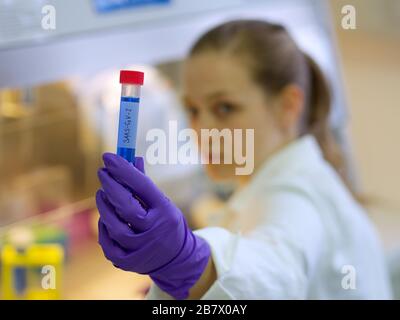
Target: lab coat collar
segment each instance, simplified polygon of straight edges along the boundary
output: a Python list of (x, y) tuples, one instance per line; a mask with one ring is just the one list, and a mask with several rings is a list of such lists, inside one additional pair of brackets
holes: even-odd
[(300, 169), (315, 168), (315, 166), (323, 160), (323, 155), (318, 143), (313, 135), (306, 135), (293, 141), (266, 160), (254, 174), (246, 186), (235, 191), (228, 202), (228, 206), (236, 211), (242, 211), (243, 208), (248, 205), (249, 201), (253, 201), (255, 196), (259, 195), (262, 190), (277, 179)]

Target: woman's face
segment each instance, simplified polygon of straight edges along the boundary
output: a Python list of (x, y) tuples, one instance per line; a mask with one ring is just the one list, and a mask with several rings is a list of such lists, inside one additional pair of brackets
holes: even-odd
[[(247, 154), (246, 157), (253, 157), (255, 170), (274, 151), (282, 144), (282, 133), (277, 112), (276, 99), (268, 98), (264, 91), (253, 81), (246, 65), (238, 59), (227, 54), (218, 53), (210, 50), (210, 51), (198, 54), (186, 61), (184, 69), (184, 103), (191, 125), (196, 131), (200, 138), (202, 129), (210, 129), (215, 128), (219, 130), (226, 128), (231, 129), (233, 134), (233, 129), (243, 129), (240, 142), (233, 139), (234, 146), (243, 146), (242, 152), (244, 156), (246, 149), (245, 129), (254, 129), (254, 154)], [(232, 164), (223, 164), (224, 152), (222, 148), (217, 156), (221, 157), (221, 164), (206, 164), (206, 170), (210, 177), (216, 180), (246, 180), (245, 177), (237, 175), (235, 169), (241, 166), (236, 164), (234, 158)], [(209, 157), (211, 163), (212, 149), (210, 146), (208, 154), (203, 153), (203, 157)]]

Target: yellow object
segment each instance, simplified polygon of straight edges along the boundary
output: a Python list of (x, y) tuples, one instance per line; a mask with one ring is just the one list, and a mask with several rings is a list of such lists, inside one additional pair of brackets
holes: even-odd
[[(2, 272), (2, 280), (1, 278), (3, 299), (11, 300), (18, 299), (26, 299), (30, 300), (39, 299), (60, 299), (61, 295), (61, 282), (63, 269), (64, 251), (61, 245), (53, 244), (32, 244), (22, 251), (9, 244), (5, 244), (1, 252)], [(25, 269), (27, 274), (26, 281), (26, 288), (22, 296), (17, 293), (15, 287), (14, 270), (19, 267)], [(35, 279), (40, 277), (40, 284), (35, 283)]]

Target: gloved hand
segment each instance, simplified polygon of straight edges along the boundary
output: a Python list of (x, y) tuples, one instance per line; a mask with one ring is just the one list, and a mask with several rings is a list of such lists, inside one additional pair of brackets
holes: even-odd
[(96, 197), (97, 207), (100, 213), (99, 226), (99, 242), (107, 259), (120, 269), (149, 275), (160, 288), (177, 299), (183, 299), (187, 297), (190, 289), (198, 280), (206, 267), (210, 256), (210, 249), (206, 241), (194, 235), (187, 225), (185, 218), (181, 212), (156, 186), (144, 173), (143, 158), (136, 158), (135, 166), (119, 156), (106, 152), (103, 156), (105, 168), (99, 169), (98, 174), (103, 190), (98, 190)]

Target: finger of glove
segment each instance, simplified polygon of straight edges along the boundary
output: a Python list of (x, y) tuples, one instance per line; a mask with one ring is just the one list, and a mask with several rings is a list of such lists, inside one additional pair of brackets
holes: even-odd
[(121, 157), (110, 153), (105, 153), (103, 156), (104, 163), (110, 175), (116, 180), (130, 189), (136, 195), (149, 207), (156, 207), (164, 203), (166, 199), (164, 195), (152, 181), (152, 180), (141, 172), (130, 163)]
[(98, 224), (98, 242), (102, 248), (104, 254), (106, 258), (116, 265), (120, 265), (122, 261), (122, 259), (125, 255), (125, 251), (110, 237), (108, 230), (101, 218), (100, 217)]
[(138, 170), (144, 174), (145, 174), (144, 164), (144, 160), (143, 157), (136, 157), (135, 160), (135, 166)]
[(106, 169), (100, 169), (98, 172), (98, 176), (108, 201), (110, 202), (121, 219), (125, 221), (135, 228), (138, 232), (147, 230), (150, 226), (151, 222), (148, 216), (147, 212), (140, 203), (131, 193), (131, 192), (111, 177)]
[(140, 244), (140, 239), (135, 233), (128, 225), (125, 221), (123, 221), (119, 218), (115, 212), (113, 207), (106, 197), (103, 191), (99, 190), (96, 195), (96, 200), (100, 214), (101, 220), (102, 222), (107, 228), (109, 236), (124, 249), (129, 250), (137, 250), (137, 248)]

